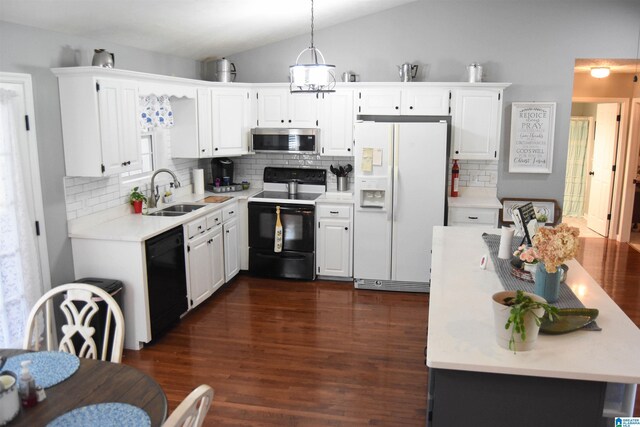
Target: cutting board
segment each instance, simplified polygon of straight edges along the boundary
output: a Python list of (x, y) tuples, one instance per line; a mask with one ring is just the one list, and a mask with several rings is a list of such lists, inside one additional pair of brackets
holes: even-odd
[(202, 200), (206, 203), (221, 203), (233, 198), (230, 196), (209, 196)]

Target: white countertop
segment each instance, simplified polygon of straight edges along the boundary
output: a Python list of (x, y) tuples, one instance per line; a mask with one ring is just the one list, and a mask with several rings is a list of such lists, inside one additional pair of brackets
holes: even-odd
[(496, 189), (486, 188), (462, 187), (460, 190), (458, 197), (448, 197), (448, 207), (485, 208), (498, 209), (502, 208), (502, 205), (496, 196)]
[(316, 203), (328, 203), (349, 204), (353, 204), (354, 200), (354, 195), (352, 191), (339, 192), (333, 191), (331, 192), (326, 192), (316, 200)]
[[(177, 198), (173, 204), (184, 203), (203, 204), (205, 207), (180, 216), (169, 217), (153, 216), (129, 213), (103, 222), (93, 222), (86, 220), (80, 225), (70, 227), (69, 238), (125, 241), (142, 241), (182, 224), (189, 222), (197, 218), (208, 214), (240, 199), (245, 199), (260, 192), (262, 188), (249, 188), (251, 189), (237, 192), (219, 193), (206, 192), (202, 194), (188, 194)], [(223, 203), (205, 203), (203, 199), (208, 196), (233, 197)], [(168, 204), (155, 209), (150, 210), (150, 212), (162, 209), (170, 205)]]
[(499, 230), (458, 227), (434, 227), (432, 273), (428, 324), (427, 365), (433, 368), (583, 380), (640, 384), (640, 330), (609, 297), (576, 260), (569, 261), (567, 283), (587, 308), (596, 308), (600, 311), (597, 322), (603, 331), (582, 330), (562, 335), (540, 335), (533, 350), (515, 353), (499, 346), (495, 340), (491, 299), (492, 294), (503, 289), (491, 260), (485, 270), (480, 270), (479, 263), (481, 256), (489, 251), (481, 236), (483, 231), (499, 235)]

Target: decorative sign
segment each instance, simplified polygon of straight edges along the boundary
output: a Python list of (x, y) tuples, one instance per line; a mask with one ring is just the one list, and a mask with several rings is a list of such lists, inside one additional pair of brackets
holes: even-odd
[(510, 142), (509, 173), (551, 173), (553, 152), (556, 103), (546, 102), (514, 103), (512, 105), (511, 135)]

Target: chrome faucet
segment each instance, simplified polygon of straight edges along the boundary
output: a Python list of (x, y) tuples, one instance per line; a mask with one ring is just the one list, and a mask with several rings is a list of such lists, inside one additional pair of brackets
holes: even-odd
[(160, 196), (157, 188), (154, 184), (155, 179), (156, 175), (162, 172), (166, 172), (170, 174), (173, 178), (174, 186), (176, 188), (180, 187), (180, 183), (175, 173), (170, 170), (165, 168), (157, 169), (153, 174), (151, 178), (151, 197), (149, 198), (149, 202), (148, 207), (153, 208), (157, 207), (157, 201), (159, 200)]

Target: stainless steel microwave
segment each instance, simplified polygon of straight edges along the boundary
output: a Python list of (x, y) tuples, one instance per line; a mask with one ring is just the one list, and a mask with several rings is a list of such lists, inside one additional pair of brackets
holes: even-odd
[(252, 136), (252, 151), (257, 152), (288, 153), (317, 153), (319, 146), (320, 129), (314, 128), (299, 128), (295, 129), (287, 128), (255, 128), (251, 130)]

